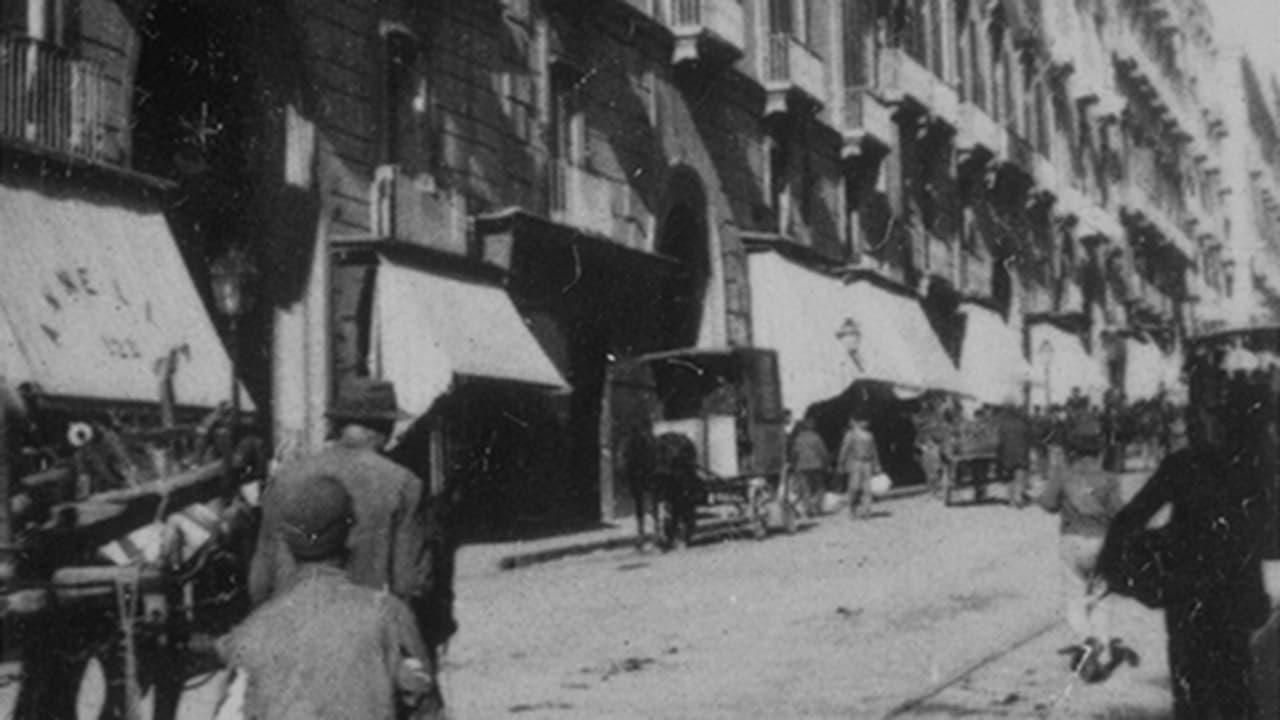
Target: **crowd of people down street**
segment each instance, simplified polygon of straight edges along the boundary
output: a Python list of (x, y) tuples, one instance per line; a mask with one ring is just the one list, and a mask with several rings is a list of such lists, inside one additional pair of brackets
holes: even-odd
[[(984, 499), (989, 484), (1005, 484), (1008, 506), (1020, 509), (1034, 504), (1059, 517), (1059, 559), (1064, 619), (1078, 641), (1060, 651), (1071, 670), (1085, 683), (1103, 683), (1124, 665), (1138, 665), (1140, 658), (1111, 621), (1110, 605), (1120, 595), (1164, 611), (1175, 720), (1258, 717), (1251, 682), (1250, 634), (1268, 620), (1270, 605), (1261, 567), (1266, 530), (1267, 474), (1274, 469), (1275, 424), (1264, 404), (1245, 396), (1226, 397), (1211, 407), (1182, 407), (1162, 397), (1129, 404), (1110, 393), (1099, 406), (1075, 391), (1067, 404), (1025, 411), (1015, 406), (979, 406), (969, 413), (952, 398), (922, 402), (914, 414), (915, 455), (930, 491), (940, 497), (966, 473), (976, 501)], [(877, 442), (864, 418), (851, 419), (836, 454), (829, 453), (811, 417), (798, 420), (788, 438), (789, 473), (802, 510), (816, 517), (846, 506), (853, 519), (870, 517), (870, 504), (889, 484), (872, 488), (872, 478), (885, 473), (876, 452)], [(1127, 504), (1120, 479), (1128, 472), (1151, 476)], [(1153, 529), (1148, 526), (1163, 507), (1170, 510), (1167, 522)]]
[[(1015, 509), (1035, 504), (1060, 517), (1060, 558), (1064, 616), (1079, 642), (1063, 650), (1068, 665), (1085, 682), (1103, 682), (1123, 665), (1140, 660), (1109, 620), (1108, 603), (1121, 594), (1165, 611), (1176, 718), (1251, 718), (1249, 634), (1269, 613), (1257, 543), (1263, 485), (1252, 438), (1276, 428), (1235, 403), (1189, 411), (1158, 403), (1135, 412), (1113, 398), (1096, 408), (1078, 393), (1066, 406), (1049, 408), (981, 407), (971, 414), (948, 397), (914, 406), (915, 454), (929, 489), (941, 494), (964, 472), (980, 499), (990, 484), (1006, 483), (1008, 504)], [(399, 414), (390, 383), (365, 380), (346, 387), (331, 407), (332, 443), (317, 453), (285, 461), (276, 467), (261, 497), (262, 519), (248, 581), (254, 610), (237, 628), (221, 638), (206, 638), (203, 647), (233, 668), (220, 717), (285, 718), (438, 718), (446, 715), (438, 684), (439, 654), (453, 634), (451, 552), (420, 479), (382, 453)], [(799, 507), (814, 517), (844, 508), (858, 522), (874, 517), (873, 503), (889, 484), (872, 423), (857, 414), (849, 419), (838, 447), (829, 447), (808, 416), (796, 422), (787, 440), (788, 469)], [(1120, 475), (1135, 460), (1153, 476), (1127, 505), (1120, 492)], [(1147, 528), (1151, 516), (1166, 504), (1173, 506), (1172, 520), (1156, 531)]]

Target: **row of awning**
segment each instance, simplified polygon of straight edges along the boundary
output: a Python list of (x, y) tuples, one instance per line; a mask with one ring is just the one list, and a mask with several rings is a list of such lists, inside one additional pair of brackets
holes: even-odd
[(749, 254), (753, 341), (758, 346), (775, 348), (779, 354), (779, 370), (784, 405), (798, 415), (810, 406), (840, 394), (857, 380), (880, 380), (908, 393), (936, 390), (962, 392), (961, 378), (916, 300), (863, 281), (847, 282), (770, 251)]
[[(177, 367), (171, 379), (176, 405), (209, 409), (229, 400), (230, 361), (160, 209), (60, 195), (25, 187), (0, 186), (0, 235), (6, 258), (0, 265), (0, 377), (10, 384), (32, 383), (45, 395), (105, 402), (154, 403), (160, 401), (163, 363), (174, 353)], [(564, 390), (566, 382), (533, 335), (501, 286), (442, 274), (380, 256), (376, 272), (370, 371), (395, 383), (402, 408), (416, 415), (424, 412), (460, 378), (482, 378)]]
[[(1036, 371), (1024, 354), (1021, 328), (1009, 325), (999, 313), (983, 305), (967, 302), (961, 309), (966, 321), (958, 368), (950, 358), (917, 300), (865, 280), (850, 281), (815, 270), (775, 252), (756, 252), (749, 256), (754, 341), (758, 345), (778, 349), (783, 403), (798, 415), (812, 405), (840, 394), (854, 381), (869, 380), (888, 383), (905, 396), (931, 390), (951, 393), (989, 404), (1020, 404), (1028, 386), (1038, 385)], [(1051, 393), (1059, 402), (1076, 386), (1087, 392), (1101, 392), (1101, 373), (1076, 336), (1049, 326), (1034, 336), (1065, 347), (1048, 366), (1061, 391)]]

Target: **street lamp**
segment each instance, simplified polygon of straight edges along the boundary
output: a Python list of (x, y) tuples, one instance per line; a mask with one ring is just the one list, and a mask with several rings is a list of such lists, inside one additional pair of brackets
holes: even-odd
[(1045, 400), (1045, 406), (1048, 407), (1053, 404), (1053, 399), (1050, 382), (1051, 374), (1051, 366), (1053, 361), (1054, 351), (1054, 346), (1048, 339), (1044, 339), (1037, 349), (1037, 354), (1043, 358), (1044, 372)]
[(231, 366), (231, 390), (232, 428), (238, 424), (240, 406), (238, 372), (239, 368), (239, 319), (250, 310), (253, 300), (247, 289), (256, 270), (245, 251), (238, 246), (231, 248), (222, 256), (213, 262), (210, 268), (210, 282), (215, 305), (219, 313), (229, 320), (229, 351)]
[(861, 331), (856, 321), (851, 318), (847, 318), (836, 331), (835, 336), (842, 345), (857, 368), (861, 371), (862, 365), (860, 355)]

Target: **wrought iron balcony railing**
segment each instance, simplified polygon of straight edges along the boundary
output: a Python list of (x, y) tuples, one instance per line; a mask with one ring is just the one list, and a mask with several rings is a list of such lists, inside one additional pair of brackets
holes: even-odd
[(767, 95), (768, 112), (785, 112), (788, 98), (797, 94), (802, 96), (811, 104), (822, 105), (826, 97), (825, 67), (821, 58), (809, 48), (787, 33), (775, 33), (770, 36), (764, 56), (764, 78)]
[(65, 49), (36, 39), (4, 35), (0, 40), (0, 136), (36, 146), (49, 151), (68, 154), (100, 162), (119, 163), (122, 159), (107, 141), (111, 131), (108, 121), (108, 83), (100, 64), (75, 57)]
[(719, 54), (736, 59), (742, 55), (745, 47), (745, 15), (741, 0), (666, 0), (665, 18), (675, 38), (673, 61), (677, 63), (701, 58), (708, 54)]

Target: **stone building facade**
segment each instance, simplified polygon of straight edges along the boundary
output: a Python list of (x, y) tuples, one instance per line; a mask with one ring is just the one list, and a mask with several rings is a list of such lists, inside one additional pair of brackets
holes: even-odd
[(73, 105), (66, 132), (36, 139), (20, 121), (4, 133), (56, 162), (87, 164), (114, 177), (162, 178), (170, 226), (200, 288), (209, 262), (234, 247), (248, 251), (258, 268), (253, 309), (237, 328), (245, 384), (284, 448), (314, 447), (324, 439), (324, 407), (347, 376), (378, 375), (394, 380), (416, 422), (405, 451), (432, 476), (491, 474), (494, 512), (596, 516), (603, 374), (611, 359), (684, 346), (768, 346), (778, 350), (784, 402), (796, 416), (865, 380), (912, 394), (938, 389), (988, 403), (1058, 404), (1077, 388), (1099, 400), (1109, 388), (1138, 398), (1175, 384), (1180, 341), (1203, 321), (1195, 310), (1233, 295), (1229, 180), (1221, 163), (1228, 124), (1205, 94), (1219, 60), (1211, 20), (1201, 0), (1035, 2), (980, 0), (236, 0), (214, 4), (186, 0), (5, 0), (5, 43), (33, 37), (48, 54), (92, 69), (61, 86), (21, 85), (8, 59), (5, 97), (52, 92)]

